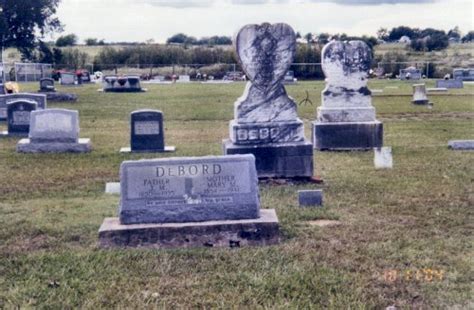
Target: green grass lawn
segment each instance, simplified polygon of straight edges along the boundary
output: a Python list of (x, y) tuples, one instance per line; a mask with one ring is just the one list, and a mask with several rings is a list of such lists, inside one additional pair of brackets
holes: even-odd
[[(16, 138), (0, 139), (0, 308), (138, 308), (164, 306), (168, 307), (277, 308), (383, 308), (393, 305), (403, 308), (444, 308), (451, 306), (461, 309), (472, 307), (473, 253), (473, 210), (474, 152), (447, 150), (448, 139), (474, 139), (474, 85), (467, 85), (461, 90), (451, 90), (448, 95), (430, 95), (433, 108), (411, 105), (411, 85), (398, 81), (371, 81), (370, 87), (385, 90), (373, 95), (378, 117), (384, 124), (384, 144), (393, 148), (394, 166), (393, 170), (374, 170), (372, 152), (314, 152), (315, 174), (323, 179), (324, 184), (260, 184), (261, 208), (276, 208), (281, 224), (282, 241), (280, 245), (260, 248), (171, 250), (102, 250), (97, 247), (98, 229), (104, 218), (117, 215), (118, 197), (104, 194), (105, 182), (119, 181), (119, 166), (123, 160), (155, 157), (221, 155), (221, 139), (228, 137), (228, 121), (233, 118), (233, 103), (242, 93), (245, 84), (215, 85), (190, 84), (166, 85), (146, 85), (148, 92), (137, 94), (113, 94), (96, 92), (98, 85), (88, 85), (81, 88), (56, 88), (77, 93), (80, 101), (72, 104), (49, 103), (48, 107), (77, 109), (80, 113), (81, 137), (91, 138), (94, 150), (89, 154), (16, 154)], [(143, 108), (161, 109), (165, 114), (166, 144), (178, 146), (174, 154), (119, 154), (119, 148), (129, 145), (129, 112)], [(313, 104), (299, 105), (299, 115), (305, 121), (307, 137), (310, 137), (310, 122), (315, 116), (324, 82), (319, 81), (287, 86), (288, 92), (298, 102), (304, 99), (307, 91)], [(300, 209), (297, 203), (297, 189), (324, 189), (324, 207), (320, 209)], [(313, 226), (317, 219), (340, 220), (341, 225), (329, 227)], [(36, 91), (38, 84), (21, 84), (23, 91)]]

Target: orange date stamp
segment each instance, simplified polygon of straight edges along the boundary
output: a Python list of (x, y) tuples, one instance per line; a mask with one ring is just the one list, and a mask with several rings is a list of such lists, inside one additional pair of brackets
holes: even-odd
[(398, 269), (388, 269), (384, 271), (383, 277), (386, 282), (407, 281), (432, 282), (437, 281), (441, 281), (444, 279), (445, 271), (441, 269), (437, 269), (425, 268), (418, 269), (408, 269), (404, 270)]

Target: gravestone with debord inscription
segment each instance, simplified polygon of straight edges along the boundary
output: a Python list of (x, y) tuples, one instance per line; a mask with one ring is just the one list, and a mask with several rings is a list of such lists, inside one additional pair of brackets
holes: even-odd
[(119, 218), (106, 218), (99, 231), (100, 244), (105, 247), (118, 246), (181, 247), (204, 246), (232, 246), (274, 244), (278, 242), (278, 221), (274, 210), (260, 210), (257, 173), (255, 167), (255, 159), (253, 155), (194, 157), (155, 159), (123, 162), (120, 169), (120, 196)]
[(175, 146), (166, 146), (164, 136), (163, 113), (158, 110), (149, 110), (145, 109), (143, 110), (138, 110), (131, 113), (131, 136), (130, 140), (131, 146), (130, 148), (122, 148), (120, 152), (171, 152), (175, 151)]
[(74, 152), (76, 153), (89, 152), (91, 148), (90, 143), (90, 139), (79, 139), (79, 122), (78, 111), (63, 109), (48, 109), (46, 110), (40, 110), (31, 112), (30, 121), (29, 138), (20, 140), (17, 145), (17, 151), (24, 153), (55, 153)]
[(288, 24), (271, 24), (265, 23), (260, 25), (247, 25), (240, 30), (234, 40), (235, 48), (242, 67), (249, 79), (243, 94), (234, 104), (234, 119), (229, 123), (230, 138), (223, 141), (223, 152), (228, 155), (235, 154), (255, 154), (257, 169), (259, 177), (311, 177), (313, 173), (313, 153), (311, 143), (305, 139), (303, 121), (298, 118), (296, 102), (287, 94), (284, 85), (284, 78), (293, 61), (296, 49), (296, 34)]
[(16, 99), (7, 103), (7, 115), (8, 131), (3, 135), (12, 136), (27, 136), (29, 132), (30, 124), (30, 118), (31, 112), (37, 109), (37, 103), (31, 100), (25, 99)]
[(326, 77), (326, 86), (322, 93), (322, 104), (317, 110), (317, 118), (313, 125), (312, 135), (314, 148), (321, 150), (368, 150), (374, 147), (380, 147), (383, 143), (383, 124), (376, 119), (375, 109), (372, 105), (372, 94), (367, 85), (372, 58), (370, 49), (364, 41), (351, 41), (347, 42), (333, 41), (324, 46), (321, 54), (323, 71)]

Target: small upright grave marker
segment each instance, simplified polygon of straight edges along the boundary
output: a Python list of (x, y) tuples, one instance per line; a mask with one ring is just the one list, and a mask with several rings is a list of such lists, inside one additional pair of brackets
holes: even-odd
[(131, 113), (131, 136), (130, 140), (131, 144), (131, 148), (122, 148), (120, 151), (124, 153), (129, 152), (174, 152), (176, 148), (173, 146), (165, 146), (164, 136), (163, 113), (158, 110), (138, 110)]
[(392, 169), (393, 167), (393, 162), (392, 151), (391, 147), (381, 147), (379, 148), (374, 148), (374, 165), (376, 169)]
[(322, 206), (323, 202), (323, 191), (321, 190), (299, 190), (298, 193), (298, 199), (300, 207), (313, 206)]
[(60, 81), (61, 85), (66, 86), (71, 86), (75, 85), (76, 80), (76, 76), (74, 73), (68, 72), (62, 72), (61, 74)]
[(30, 116), (31, 112), (37, 109), (37, 103), (32, 100), (24, 99), (14, 99), (7, 104), (7, 115), (8, 131), (2, 132), (0, 136), (27, 136), (29, 131), (30, 125)]
[(429, 104), (429, 101), (427, 97), (426, 88), (425, 84), (413, 84), (413, 98), (412, 102), (413, 104), (424, 105)]
[(39, 92), (46, 92), (44, 93), (52, 92), (56, 92), (54, 85), (54, 79), (50, 78), (42, 78), (40, 81), (40, 88)]

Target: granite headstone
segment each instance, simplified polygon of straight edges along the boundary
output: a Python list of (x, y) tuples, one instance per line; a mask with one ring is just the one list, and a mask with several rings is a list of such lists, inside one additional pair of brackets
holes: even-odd
[(445, 80), (447, 79), (443, 79), (441, 80), (437, 80), (436, 83), (436, 88), (441, 88), (454, 89), (463, 88), (463, 81), (459, 79), (451, 79)]
[(76, 85), (75, 84), (76, 80), (76, 76), (74, 73), (68, 72), (62, 72), (61, 75), (60, 82), (61, 80), (61, 85), (66, 86)]
[(313, 171), (312, 144), (304, 138), (304, 123), (298, 118), (296, 104), (287, 94), (283, 84), (284, 77), (292, 63), (296, 48), (296, 37), (292, 28), (286, 24), (272, 24), (265, 23), (261, 25), (246, 25), (238, 33), (234, 41), (238, 57), (242, 67), (249, 79), (243, 94), (234, 104), (234, 119), (229, 123), (230, 139), (223, 142), (223, 148), (224, 154), (254, 154), (256, 158), (258, 175), (262, 177), (312, 177)]
[(26, 99), (15, 99), (7, 103), (8, 135), (27, 136), (29, 132), (30, 124), (30, 118), (31, 112), (37, 109), (38, 104), (34, 101)]
[(54, 92), (56, 91), (54, 85), (54, 79), (50, 78), (42, 78), (40, 81), (40, 88), (39, 92)]
[(426, 89), (426, 85), (424, 84), (413, 84), (413, 98), (412, 103), (422, 105), (429, 104), (429, 101), (427, 95)]
[(322, 68), (326, 78), (326, 86), (322, 93), (322, 104), (317, 110), (317, 119), (312, 125), (313, 144), (316, 149), (323, 150), (366, 150), (383, 145), (383, 124), (376, 119), (375, 109), (372, 105), (372, 94), (367, 86), (369, 71), (372, 59), (370, 49), (364, 41), (352, 41), (348, 42), (332, 41), (325, 46), (322, 51)]
[(140, 92), (145, 91), (141, 88), (140, 81), (140, 77), (133, 75), (121, 76), (112, 75), (103, 77), (103, 92)]
[(400, 75), (399, 73), (400, 80), (419, 80), (423, 77), (422, 76), (421, 70), (414, 67), (407, 67), (409, 68), (401, 69), (400, 71)]
[(20, 140), (17, 145), (17, 151), (27, 153), (40, 153), (83, 152), (87, 152), (91, 150), (90, 139), (79, 139), (79, 122), (78, 111), (63, 109), (48, 109), (46, 110), (39, 110), (31, 112), (30, 119), (29, 138)]

